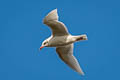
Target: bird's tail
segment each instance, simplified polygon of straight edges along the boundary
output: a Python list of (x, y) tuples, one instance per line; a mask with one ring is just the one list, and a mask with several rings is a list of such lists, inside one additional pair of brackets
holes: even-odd
[(76, 41), (87, 40), (88, 40), (88, 39), (86, 34), (82, 34), (84, 35), (76, 36)]

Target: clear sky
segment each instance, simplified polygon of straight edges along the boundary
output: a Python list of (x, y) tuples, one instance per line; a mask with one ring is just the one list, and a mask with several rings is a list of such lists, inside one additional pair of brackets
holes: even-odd
[[(1, 0), (0, 3), (0, 80), (120, 80), (120, 35), (120, 0)], [(84, 41), (75, 43), (74, 53), (80, 64), (82, 68), (85, 73), (85, 77), (80, 75), (71, 69), (62, 62), (57, 55), (54, 48), (45, 48), (41, 51), (38, 50), (43, 40), (50, 36), (51, 34), (50, 30), (47, 26), (42, 23), (42, 19), (44, 18), (46, 14), (57, 7), (59, 16), (59, 20), (65, 23), (70, 33), (74, 35), (84, 34), (88, 34), (88, 41)]]

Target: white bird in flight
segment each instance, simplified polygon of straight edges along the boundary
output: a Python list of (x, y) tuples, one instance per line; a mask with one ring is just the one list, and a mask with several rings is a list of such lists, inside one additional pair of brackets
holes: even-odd
[(58, 18), (57, 9), (52, 10), (49, 14), (48, 12), (48, 15), (43, 19), (43, 23), (47, 25), (47, 26), (51, 28), (52, 32), (52, 35), (50, 37), (43, 41), (42, 46), (41, 44), (40, 50), (45, 47), (56, 47), (56, 51), (61, 59), (69, 66), (74, 70), (82, 75), (84, 75), (84, 73), (81, 68), (77, 60), (74, 56), (73, 53), (73, 43), (79, 41), (83, 40), (87, 40), (87, 36), (84, 34), (85, 35), (74, 36), (70, 35), (66, 27), (62, 22), (58, 21)]

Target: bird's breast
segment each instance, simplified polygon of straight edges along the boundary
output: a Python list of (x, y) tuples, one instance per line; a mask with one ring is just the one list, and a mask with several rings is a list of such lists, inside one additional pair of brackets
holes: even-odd
[(67, 37), (69, 36), (56, 36), (58, 37), (54, 37), (50, 39), (49, 43), (49, 47), (54, 47), (63, 46), (69, 44), (67, 41)]

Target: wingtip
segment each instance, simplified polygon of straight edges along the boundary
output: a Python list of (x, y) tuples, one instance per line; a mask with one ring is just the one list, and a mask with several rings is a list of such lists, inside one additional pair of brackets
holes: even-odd
[(45, 23), (49, 21), (50, 20), (58, 20), (57, 8), (55, 9), (54, 9), (50, 12), (46, 15), (48, 16), (45, 16), (44, 20), (43, 18), (43, 23)]
[(57, 13), (57, 8), (56, 8), (54, 9), (49, 13)]
[(57, 8), (56, 8), (54, 9), (52, 10), (55, 11), (53, 10), (57, 11)]
[(84, 72), (77, 72), (81, 75), (84, 76), (85, 75)]
[(75, 70), (77, 73), (83, 76), (85, 75), (85, 74), (81, 68), (78, 69), (80, 70)]
[(84, 72), (80, 75), (85, 76)]
[(52, 14), (57, 13), (57, 8), (55, 9), (54, 9), (48, 14)]

